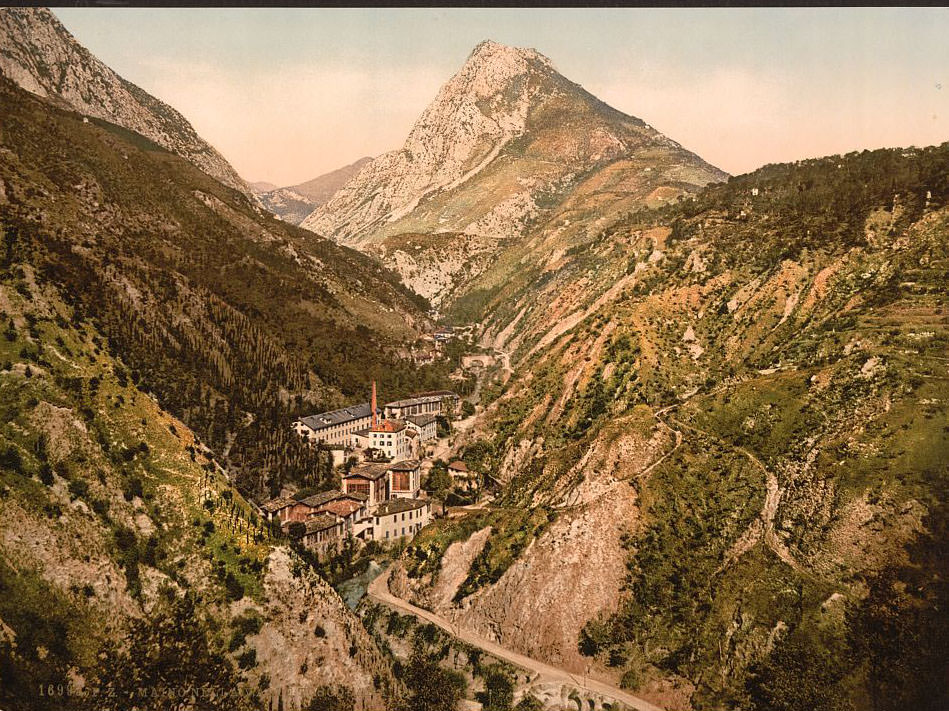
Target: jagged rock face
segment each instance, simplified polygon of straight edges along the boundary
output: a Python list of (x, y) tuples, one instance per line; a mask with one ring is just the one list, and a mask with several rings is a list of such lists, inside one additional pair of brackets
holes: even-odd
[(117, 124), (140, 134), (189, 161), (224, 184), (250, 195), (250, 189), (224, 157), (198, 135), (188, 121), (177, 111), (121, 77), (79, 44), (47, 8), (1, 8), (0, 13), (0, 72), (28, 91), (63, 103), (73, 110)]
[(511, 49), (490, 41), (479, 44), (461, 71), (445, 85), (416, 123), (401, 150), (385, 154), (368, 165), (323, 208), (316, 211), (301, 225), (316, 232), (336, 235), (342, 241), (360, 242), (377, 223), (392, 221), (409, 213), (422, 197), (438, 190), (450, 189), (482, 168), (494, 158), (507, 141), (524, 131), (530, 97), (529, 75), (538, 72), (553, 72), (548, 60), (532, 50)]
[[(638, 119), (614, 110), (559, 74), (547, 58), (535, 51), (483, 42), (473, 51), (463, 68), (445, 85), (414, 126), (401, 150), (383, 155), (370, 163), (328, 202), (314, 211), (300, 226), (378, 255), (410, 283), (423, 285), (423, 293), (437, 304), (461, 293), (483, 287), (480, 281), (502, 277), (485, 273), (486, 265), (514, 246), (562, 226), (556, 219), (569, 215), (570, 230), (557, 232), (557, 238), (583, 240), (587, 235), (580, 225), (593, 225), (601, 216), (674, 199), (681, 194), (727, 176)], [(444, 235), (463, 236), (478, 242), (479, 267), (461, 274), (451, 265), (463, 257), (459, 240), (432, 241), (427, 250), (406, 252), (392, 243), (408, 234)], [(530, 263), (547, 258), (535, 255), (526, 257)]]
[(266, 622), (251, 641), (257, 651), (259, 665), (255, 672), (257, 679), (266, 674), (270, 682), (265, 698), (274, 709), (282, 702), (284, 708), (305, 708), (319, 686), (326, 684), (349, 686), (363, 708), (382, 708), (386, 702), (373, 680), (391, 680), (387, 661), (364, 628), (331, 587), (310, 569), (293, 559), (287, 548), (279, 547), (270, 553), (265, 581), (266, 602), (262, 611)]

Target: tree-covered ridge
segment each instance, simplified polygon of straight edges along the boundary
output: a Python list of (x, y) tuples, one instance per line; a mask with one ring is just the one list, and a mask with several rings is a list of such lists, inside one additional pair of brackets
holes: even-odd
[(92, 317), (128, 365), (129, 377), (192, 427), (240, 476), (244, 490), (265, 497), (288, 481), (318, 483), (327, 479), (324, 461), (291, 436), (288, 425), (293, 416), (362, 399), (373, 378), (388, 396), (445, 385), (444, 367), (418, 367), (405, 357), (426, 323), (423, 301), (403, 287), (393, 275), (367, 257), (266, 217), (239, 195), (154, 144), (124, 129), (61, 111), (5, 82), (0, 87), (5, 108), (2, 120), (2, 215), (6, 260), (23, 259), (63, 288), (77, 310)]
[[(127, 675), (146, 670), (156, 652), (148, 630), (170, 625), (158, 608), (148, 611), (147, 602), (157, 594), (173, 608), (187, 607), (192, 613), (180, 629), (191, 642), (188, 658), (175, 654), (163, 658), (165, 692), (201, 681), (216, 696), (231, 694), (235, 708), (247, 708), (253, 690), (234, 688), (245, 681), (221, 641), (231, 622), (217, 605), (250, 596), (260, 598), (266, 531), (245, 535), (224, 514), (202, 504), (203, 492), (231, 490), (183, 425), (159, 410), (149, 397), (134, 387), (93, 326), (63, 303), (56, 289), (43, 282), (27, 264), (5, 263), (0, 271), (3, 337), (0, 341), (0, 397), (3, 425), (0, 429), (0, 614), (5, 632), (0, 642), (3, 705), (15, 709), (91, 708), (107, 701), (130, 704), (141, 689), (129, 678), (107, 693), (99, 653), (123, 654), (114, 642), (137, 615), (142, 655), (125, 662)], [(247, 514), (247, 504), (230, 491), (229, 498)], [(160, 708), (158, 699), (137, 699), (147, 707)]]

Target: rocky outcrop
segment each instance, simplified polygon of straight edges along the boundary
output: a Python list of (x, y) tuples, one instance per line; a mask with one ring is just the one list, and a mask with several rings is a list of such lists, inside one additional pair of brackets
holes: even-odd
[(43, 97), (55, 100), (78, 112), (116, 124), (140, 134), (189, 161), (209, 175), (249, 196), (251, 190), (221, 154), (199, 136), (189, 122), (177, 111), (117, 74), (76, 41), (50, 10), (43, 8), (1, 8), (0, 13), (0, 72), (28, 91)]
[(304, 708), (320, 685), (343, 685), (352, 689), (360, 708), (382, 708), (385, 704), (381, 691), (382, 683), (391, 674), (386, 660), (364, 628), (331, 587), (285, 548), (277, 548), (270, 554), (264, 585), (266, 601), (262, 611), (266, 621), (257, 634), (248, 638), (248, 643), (256, 649), (258, 662), (257, 677), (266, 674), (271, 682), (267, 693), (275, 706), (281, 698), (285, 708)]
[(576, 484), (558, 492), (561, 499), (553, 504), (561, 511), (550, 527), (529, 546), (496, 582), (459, 601), (454, 599), (475, 558), (484, 548), (492, 529), (482, 528), (463, 541), (454, 542), (445, 550), (437, 573), (417, 579), (409, 578), (400, 566), (395, 569), (389, 584), (393, 593), (441, 614), (461, 626), (508, 648), (579, 674), (590, 664), (576, 649), (580, 631), (590, 619), (611, 613), (616, 608), (626, 573), (626, 555), (621, 536), (638, 528), (639, 515), (636, 494), (629, 482), (674, 445), (670, 434), (657, 427), (645, 436), (622, 423), (599, 439), (576, 467)]

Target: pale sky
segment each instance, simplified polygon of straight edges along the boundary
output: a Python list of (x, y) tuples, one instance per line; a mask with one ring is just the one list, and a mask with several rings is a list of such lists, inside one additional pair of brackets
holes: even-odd
[(180, 110), (246, 179), (291, 186), (361, 158), (399, 148), (416, 118), (482, 39), (536, 49), (549, 57), (559, 71), (617, 109), (640, 118), (722, 169), (737, 175), (766, 164), (868, 148), (937, 144), (949, 140), (949, 12), (946, 8), (532, 9), (315, 9), (54, 8), (55, 13), (80, 42), (120, 74)]

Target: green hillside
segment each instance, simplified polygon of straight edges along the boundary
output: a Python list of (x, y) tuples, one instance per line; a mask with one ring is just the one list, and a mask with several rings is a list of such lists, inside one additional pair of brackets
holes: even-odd
[[(589, 618), (575, 640), (557, 636), (540, 642), (566, 656), (576, 649), (601, 672), (673, 708), (840, 709), (944, 708), (947, 702), (947, 540), (949, 329), (946, 286), (949, 282), (949, 144), (937, 148), (875, 151), (765, 168), (705, 189), (668, 207), (633, 212), (518, 286), (486, 316), (495, 334), (516, 319), (505, 335), (516, 373), (505, 385), (500, 372), (483, 393), (491, 403), (462, 455), (502, 480), (496, 512), (452, 524), (407, 552), (409, 579), (433, 568), (429, 555), (489, 524), (494, 528), (455, 597), (475, 624), (495, 624), (495, 601), (505, 594), (513, 608), (541, 599), (522, 626), (543, 625), (547, 576), (570, 576), (570, 563), (547, 569), (543, 552), (564, 562), (587, 539), (625, 548), (626, 577), (604, 609), (576, 609)], [(617, 516), (604, 501), (620, 497), (620, 484), (632, 488), (634, 503)], [(559, 519), (551, 532), (532, 523), (543, 511)], [(511, 522), (509, 507), (537, 512)], [(558, 614), (575, 612), (568, 599)]]
[(128, 130), (59, 110), (5, 81), (0, 86), (4, 110), (0, 123), (0, 181), (0, 217), (7, 259), (20, 258), (59, 287), (79, 314), (88, 315), (127, 365), (127, 377), (191, 427), (239, 477), (240, 488), (255, 496), (266, 497), (289, 481), (319, 485), (327, 476), (326, 464), (288, 432), (292, 416), (363, 399), (373, 378), (387, 397), (445, 385), (445, 366), (417, 367), (403, 356), (427, 324), (423, 301), (403, 287), (396, 277), (365, 256), (279, 222), (181, 159)]
[[(57, 289), (8, 253), (0, 261), (0, 577), (0, 702), (6, 709), (163, 708), (180, 693), (198, 708), (259, 708), (281, 693), (277, 679), (288, 656), (310, 653), (304, 643), (288, 641), (274, 655), (269, 646), (288, 627), (300, 628), (301, 616), (314, 615), (322, 625), (336, 624), (337, 637), (319, 650), (325, 659), (355, 658), (359, 673), (349, 675), (347, 685), (360, 699), (379, 699), (372, 677), (387, 678), (387, 664), (335, 593), (299, 560), (290, 578), (279, 571), (287, 552), (190, 431), (130, 381), (127, 370), (89, 319), (65, 304)], [(339, 681), (332, 668), (308, 676), (311, 687)]]

